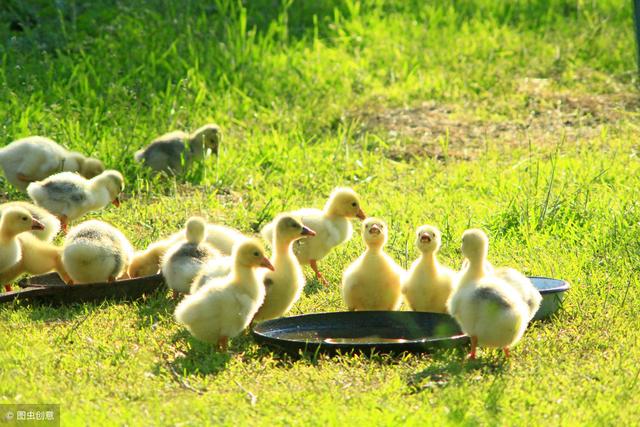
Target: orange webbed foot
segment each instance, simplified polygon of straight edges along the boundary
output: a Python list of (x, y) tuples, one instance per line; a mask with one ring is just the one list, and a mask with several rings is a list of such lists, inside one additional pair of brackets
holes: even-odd
[(467, 357), (467, 359), (471, 361), (476, 360), (477, 356), (477, 346), (478, 340), (477, 336), (471, 336), (471, 347), (470, 352)]
[(327, 280), (319, 270), (317, 265), (317, 261), (315, 260), (310, 260), (309, 263), (312, 269), (315, 273), (317, 278), (324, 286), (328, 286), (330, 284)]

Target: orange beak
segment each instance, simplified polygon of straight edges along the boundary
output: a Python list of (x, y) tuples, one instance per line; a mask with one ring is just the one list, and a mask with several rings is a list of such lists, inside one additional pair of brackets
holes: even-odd
[(357, 214), (356, 212), (356, 217), (362, 220), (366, 219), (366, 215), (362, 209), (360, 208), (359, 207)]
[(272, 271), (275, 271), (275, 269), (267, 257), (263, 257), (262, 262), (261, 260), (260, 266), (268, 269)]
[(35, 219), (32, 219), (32, 224), (31, 229), (34, 230), (44, 230), (45, 228), (44, 224), (41, 222)]
[(301, 235), (306, 236), (315, 236), (316, 234), (316, 232), (309, 228), (305, 226), (303, 226), (301, 233)]
[(113, 205), (117, 207), (121, 206), (120, 205), (120, 201), (119, 198), (115, 198), (112, 202)]

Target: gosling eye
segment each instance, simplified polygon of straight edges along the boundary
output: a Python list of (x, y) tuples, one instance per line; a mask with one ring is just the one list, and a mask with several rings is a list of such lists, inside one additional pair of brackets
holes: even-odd
[(300, 226), (295, 222), (291, 222), (290, 225), (291, 228), (297, 228)]
[(351, 206), (352, 204), (352, 207), (357, 207), (357, 202), (352, 202)]
[(256, 257), (259, 257), (260, 255), (261, 254), (257, 251), (256, 251), (252, 254)]

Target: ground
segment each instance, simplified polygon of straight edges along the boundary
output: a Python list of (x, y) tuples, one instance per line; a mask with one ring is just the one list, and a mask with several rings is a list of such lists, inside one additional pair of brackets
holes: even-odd
[[(637, 74), (631, 2), (620, 0), (587, 1), (549, 0), (501, 2), (389, 1), (173, 1), (25, 2), (10, 0), (0, 6), (0, 119), (2, 143), (37, 133), (101, 158), (127, 176), (124, 204), (89, 215), (117, 224), (138, 248), (181, 227), (190, 214), (199, 213), (252, 234), (280, 210), (322, 205), (333, 186), (350, 185), (362, 195), (365, 212), (384, 218), (392, 229), (387, 251), (406, 267), (416, 256), (412, 235), (417, 226), (429, 222), (443, 229), (442, 262), (458, 267), (460, 235), (467, 226), (483, 227), (491, 237), (491, 262), (516, 267), (529, 274), (568, 279), (572, 287), (563, 307), (551, 320), (533, 323), (507, 362), (495, 351), (481, 351), (479, 362), (466, 363), (460, 350), (398, 357), (349, 355), (290, 358), (260, 347), (247, 335), (232, 340), (229, 354), (217, 354), (192, 338), (172, 320), (174, 304), (163, 293), (134, 303), (105, 302), (60, 308), (6, 304), (0, 310), (0, 403), (61, 403), (63, 425), (148, 424), (207, 425), (367, 425), (481, 424), (498, 425), (632, 425), (640, 420), (639, 315), (640, 224)], [(217, 122), (226, 132), (219, 156), (206, 159), (180, 180), (152, 177), (133, 162), (132, 153), (159, 134), (175, 129), (191, 130), (207, 122)], [(308, 287), (293, 314), (344, 309), (338, 287), (342, 270), (363, 250), (357, 234), (320, 263), (332, 286), (323, 289), (307, 270)], [(25, 198), (1, 180), (2, 200)]]

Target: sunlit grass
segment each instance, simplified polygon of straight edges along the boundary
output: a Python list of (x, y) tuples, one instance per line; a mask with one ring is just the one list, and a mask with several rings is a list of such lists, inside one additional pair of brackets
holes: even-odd
[[(233, 340), (230, 355), (220, 355), (189, 337), (172, 319), (173, 303), (160, 294), (131, 304), (109, 302), (58, 308), (8, 305), (0, 308), (0, 402), (61, 402), (64, 424), (312, 425), (479, 424), (515, 425), (634, 424), (639, 416), (640, 227), (638, 137), (631, 1), (378, 1), (252, 2), (150, 0), (142, 2), (10, 2), (0, 5), (0, 22), (23, 22), (22, 32), (0, 24), (0, 121), (3, 143), (32, 134), (46, 135), (72, 148), (100, 157), (128, 178), (124, 204), (90, 215), (117, 224), (138, 248), (177, 229), (194, 212), (251, 233), (283, 209), (323, 205), (333, 186), (351, 185), (362, 195), (365, 212), (384, 218), (391, 228), (387, 251), (406, 267), (415, 257), (413, 233), (418, 224), (433, 223), (443, 230), (442, 262), (459, 267), (459, 237), (465, 228), (478, 225), (490, 232), (492, 263), (517, 267), (527, 273), (568, 279), (572, 286), (562, 311), (550, 321), (533, 324), (507, 364), (495, 352), (483, 352), (479, 364), (464, 364), (462, 352), (446, 351), (430, 356), (374, 357), (350, 356), (290, 358), (257, 346), (248, 335)], [(452, 132), (431, 142), (444, 154), (439, 158), (418, 155), (399, 162), (388, 156), (389, 150), (416, 143), (366, 124), (361, 113), (418, 105), (426, 100), (451, 109), (451, 117), (473, 117), (479, 126), (524, 124), (509, 138), (492, 133), (466, 147)], [(226, 135), (218, 157), (210, 157), (178, 180), (151, 176), (133, 162), (132, 153), (157, 135), (176, 128), (191, 130), (207, 122), (220, 123)], [(337, 286), (343, 270), (364, 248), (357, 235), (320, 263), (333, 286), (325, 290), (308, 273), (309, 285), (293, 314), (344, 309)], [(597, 96), (627, 96), (632, 100), (616, 115), (579, 110)], [(546, 114), (573, 110), (561, 127), (525, 127)], [(547, 79), (546, 96), (520, 90), (524, 78)], [(8, 199), (25, 197), (0, 180), (0, 188)], [(580, 97), (584, 103), (574, 107), (558, 95)]]

